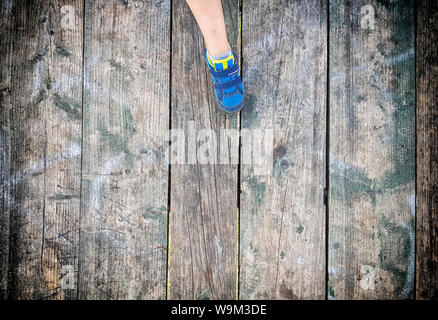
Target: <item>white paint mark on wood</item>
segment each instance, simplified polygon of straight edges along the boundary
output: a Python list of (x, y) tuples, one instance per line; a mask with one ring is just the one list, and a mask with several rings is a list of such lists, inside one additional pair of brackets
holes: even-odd
[(93, 179), (92, 186), (91, 203), (91, 207), (95, 210), (99, 212), (101, 211), (101, 205), (102, 195), (101, 197), (104, 181), (104, 179), (112, 172), (113, 168), (120, 164), (121, 161), (125, 154), (121, 153), (116, 156), (106, 161), (103, 167), (103, 173), (99, 174), (97, 178)]
[(334, 275), (338, 275), (338, 271), (339, 272), (337, 268), (334, 266), (329, 266), (328, 269), (329, 274)]
[[(407, 60), (412, 58), (414, 54), (414, 49), (412, 48), (398, 55), (391, 57), (387, 57), (379, 64), (374, 67), (378, 68), (387, 67)], [(353, 68), (354, 72), (356, 73), (370, 71), (374, 76), (375, 72), (374, 68), (370, 68), (368, 64), (364, 65), (358, 65)], [(346, 74), (342, 72), (343, 73), (333, 73), (330, 78), (333, 85), (338, 81), (342, 81), (346, 78)]]
[(15, 185), (20, 182), (34, 174), (47, 170), (47, 168), (58, 162), (78, 157), (81, 155), (81, 148), (77, 143), (72, 143), (68, 148), (68, 149), (57, 153), (51, 156), (49, 156), (45, 159), (39, 159), (36, 163), (32, 164), (20, 171), (12, 175), (13, 177), (13, 181), (11, 181), (11, 185)]
[[(42, 219), (41, 215), (26, 208), (21, 204), (16, 202), (9, 192), (4, 192), (4, 189), (7, 183), (11, 187), (19, 183), (35, 174), (48, 169), (49, 167), (58, 162), (77, 157), (81, 155), (81, 148), (77, 143), (72, 143), (67, 150), (55, 154), (49, 157), (44, 162), (44, 159), (40, 159), (35, 163), (14, 174), (14, 173), (10, 176), (14, 177), (10, 180), (6, 180), (0, 185), (6, 207), (12, 210), (17, 210), (19, 214), (23, 216), (26, 220), (30, 222), (34, 228), (42, 233)], [(54, 231), (49, 229), (45, 229), (44, 234), (51, 237), (55, 240), (65, 244), (69, 242), (66, 238)], [(5, 139), (1, 135), (0, 144), (0, 152), (3, 160), (8, 160), (5, 148)], [(9, 167), (10, 163), (6, 163), (5, 166)]]
[[(410, 241), (409, 264), (408, 264), (406, 281), (405, 281), (402, 292), (401, 294), (402, 298), (408, 298), (411, 291), (414, 286), (413, 284), (415, 275), (415, 232), (413, 223), (409, 224), (409, 225), (402, 221), (402, 227), (404, 228), (408, 228), (409, 231)], [(415, 207), (414, 205), (414, 209), (415, 211)], [(414, 210), (414, 214), (415, 216), (415, 212)], [(410, 200), (412, 197), (411, 195)]]
[(409, 50), (393, 57), (386, 57), (384, 60), (384, 65), (387, 66), (402, 62), (403, 62), (410, 59), (414, 56), (414, 48), (410, 48)]
[(60, 77), (54, 81), (53, 81), (52, 85), (54, 90), (61, 92), (70, 92), (80, 84), (82, 80), (80, 76), (74, 75), (65, 75), (61, 77)]
[(41, 67), (41, 63), (42, 62), (38, 61), (34, 64), (33, 71), (33, 86), (32, 95), (34, 96), (38, 94), (41, 87), (41, 75), (40, 77), (41, 71), (40, 72)]
[(408, 202), (411, 209), (411, 213), (414, 218), (416, 214), (416, 198), (415, 194), (412, 194), (409, 199)]
[(375, 288), (375, 278), (376, 272), (374, 268), (372, 266), (368, 265), (363, 265), (360, 270), (360, 273), (363, 274), (363, 275), (359, 283), (361, 288), (365, 290), (374, 290)]

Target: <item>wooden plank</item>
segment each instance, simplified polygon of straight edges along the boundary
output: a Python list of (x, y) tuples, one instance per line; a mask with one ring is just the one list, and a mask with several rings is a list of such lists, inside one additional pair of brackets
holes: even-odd
[[(2, 280), (2, 296), (13, 299), (67, 299), (76, 297), (75, 287), (66, 286), (62, 279), (65, 265), (73, 273), (77, 264), (80, 175), (81, 123), (82, 18), (82, 1), (6, 1), (1, 3), (5, 37), (0, 47), (7, 63), (1, 65), (2, 111), (1, 145), (2, 151), (2, 207), (2, 228), (9, 228), (1, 239)], [(69, 23), (63, 24), (67, 9), (73, 12)]]
[[(327, 45), (327, 10), (325, 1), (243, 1), (242, 43), (243, 47), (243, 77), (247, 95), (242, 117), (242, 131), (261, 129), (267, 135), (269, 129), (273, 129), (272, 161), (267, 174), (259, 174), (257, 163), (248, 164), (244, 160), (247, 146), (242, 136), (242, 150), (240, 247), (241, 252), (240, 263), (240, 299), (323, 299), (325, 295), (325, 209), (323, 201), (325, 182), (325, 141)], [(254, 140), (251, 147), (257, 146)]]
[[(201, 149), (206, 147), (213, 154), (213, 145), (210, 140), (197, 142), (189, 138), (190, 126), (195, 132), (195, 137), (201, 137), (203, 129), (212, 129), (218, 145), (226, 139), (220, 139), (220, 130), (237, 129), (237, 116), (227, 117), (221, 112), (216, 104), (211, 82), (204, 56), (204, 47), (202, 36), (185, 1), (173, 1), (172, 60), (172, 80), (171, 115), (172, 129), (184, 132), (193, 149), (188, 150), (186, 163), (192, 162), (196, 164), (177, 164), (175, 155), (171, 156), (171, 208), (169, 230), (169, 255), (168, 274), (169, 284), (168, 298), (173, 299), (232, 299), (236, 297), (237, 287), (237, 153), (238, 138), (234, 135), (229, 139), (226, 148), (235, 150), (236, 161), (222, 164), (204, 164), (191, 160), (192, 155), (200, 157)], [(235, 53), (238, 54), (238, 0), (233, 0), (222, 1), (227, 27), (229, 41)], [(181, 141), (174, 141), (181, 144), (186, 145)]]
[(11, 179), (10, 165), (11, 161), (10, 145), (11, 141), (10, 130), (9, 115), (11, 111), (11, 103), (10, 99), (11, 85), (12, 40), (13, 20), (12, 9), (7, 2), (0, 2), (0, 55), (2, 59), (0, 66), (0, 157), (0, 186), (1, 190), (0, 215), (0, 299), (5, 300), (8, 296), (8, 289), (9, 253), (10, 211), (8, 199), (10, 193)]
[(438, 41), (438, 3), (434, 1), (420, 1), (417, 6), (417, 41), (416, 45), (417, 67), (417, 191), (418, 198), (417, 203), (417, 268), (416, 295), (417, 299), (438, 299), (438, 237), (437, 233), (438, 219), (438, 155), (437, 151), (438, 133), (438, 95), (438, 51), (436, 45)]
[(166, 138), (169, 125), (169, 93), (170, 1), (114, 1), (101, 0), (86, 2), (85, 12), (84, 83), (84, 147), (83, 156), (81, 232), (80, 236), (79, 299), (165, 299), (166, 270), (168, 166), (161, 158), (167, 146)]
[(411, 298), (413, 294), (415, 251), (415, 140), (414, 19), (413, 1), (344, 1), (330, 2), (330, 109), (329, 234), (329, 278), (328, 293), (330, 299), (396, 299)]

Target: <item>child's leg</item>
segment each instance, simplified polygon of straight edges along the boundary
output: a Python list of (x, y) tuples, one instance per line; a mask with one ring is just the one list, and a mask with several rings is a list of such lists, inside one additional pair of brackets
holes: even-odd
[(204, 38), (205, 45), (207, 49), (206, 57), (208, 67), (212, 76), (216, 96), (220, 106), (226, 113), (234, 113), (239, 111), (243, 106), (244, 91), (240, 75), (238, 63), (228, 43), (221, 0), (186, 0), (195, 17)]
[(220, 0), (186, 0), (196, 20), (203, 35), (205, 44), (208, 52), (211, 56), (215, 56), (223, 54), (230, 50), (230, 46), (227, 39), (226, 30), (222, 6)]

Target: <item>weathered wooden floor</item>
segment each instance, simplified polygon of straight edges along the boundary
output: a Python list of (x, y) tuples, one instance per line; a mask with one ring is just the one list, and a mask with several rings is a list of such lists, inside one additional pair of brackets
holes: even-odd
[[(239, 55), (246, 94), (245, 108), (239, 116), (226, 116), (218, 110), (203, 56), (203, 39), (184, 0), (44, 0), (36, 1), (0, 0), (0, 151), (1, 196), (0, 209), (0, 299), (438, 299), (438, 29), (438, 5), (436, 1), (351, 1), (222, 0), (231, 44)], [(169, 147), (169, 136), (177, 129), (187, 134), (208, 128), (233, 134), (225, 135), (227, 160), (218, 164), (196, 162), (202, 146), (185, 142), (190, 165), (173, 161), (169, 166), (164, 157)], [(272, 164), (264, 172), (258, 163), (243, 161), (251, 152), (251, 142), (238, 132), (272, 134)]]

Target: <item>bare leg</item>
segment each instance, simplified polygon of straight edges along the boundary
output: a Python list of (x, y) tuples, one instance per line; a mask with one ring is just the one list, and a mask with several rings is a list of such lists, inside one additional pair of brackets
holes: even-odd
[(203, 35), (205, 44), (209, 55), (214, 56), (224, 54), (230, 50), (230, 46), (227, 39), (226, 30), (222, 6), (220, 0), (186, 0), (196, 20)]

